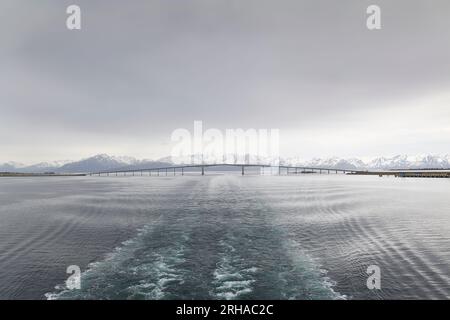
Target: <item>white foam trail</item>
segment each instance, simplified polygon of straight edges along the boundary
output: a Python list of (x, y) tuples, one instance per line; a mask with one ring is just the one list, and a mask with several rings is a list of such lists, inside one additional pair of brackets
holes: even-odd
[(146, 240), (153, 230), (151, 226), (146, 226), (140, 230), (135, 238), (125, 241), (102, 261), (91, 263), (86, 271), (81, 274), (82, 290), (67, 290), (62, 284), (55, 287), (55, 292), (44, 294), (48, 300), (59, 299), (112, 299), (116, 298), (123, 299), (165, 299), (169, 285), (179, 285), (183, 283), (183, 271), (179, 264), (185, 263), (184, 255), (186, 235), (180, 237), (179, 241), (174, 241), (169, 247), (152, 249), (146, 247)]
[(228, 300), (241, 298), (243, 296), (252, 292), (253, 290), (252, 285), (257, 281), (254, 279), (254, 275), (259, 269), (255, 267), (243, 267), (245, 260), (238, 256), (235, 248), (230, 244), (221, 239), (220, 244), (221, 249), (220, 256), (220, 260), (213, 274), (215, 287), (212, 295), (220, 299), (224, 299)]

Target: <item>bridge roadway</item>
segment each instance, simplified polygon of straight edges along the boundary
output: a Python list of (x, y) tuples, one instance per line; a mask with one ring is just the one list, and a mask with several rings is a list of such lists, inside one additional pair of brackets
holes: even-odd
[(163, 167), (140, 169), (117, 170), (101, 171), (88, 173), (90, 176), (97, 175), (99, 176), (103, 175), (110, 176), (108, 175), (118, 176), (119, 174), (125, 176), (129, 174), (134, 175), (139, 172), (141, 176), (145, 173), (144, 172), (151, 176), (154, 171), (158, 177), (163, 173), (167, 176), (169, 172), (174, 175), (181, 172), (181, 176), (185, 174), (185, 169), (201, 169), (201, 175), (205, 175), (206, 168), (219, 167), (233, 167), (241, 169), (241, 174), (245, 175), (245, 168), (249, 167), (270, 168), (274, 168), (278, 169), (278, 174), (282, 174), (282, 170), (288, 175), (293, 174), (320, 173), (318, 174), (327, 173), (327, 174), (334, 173), (349, 173), (353, 174), (364, 173), (362, 171), (347, 169), (323, 168), (314, 167), (292, 166), (283, 165), (279, 166), (274, 166), (266, 164), (228, 164), (224, 163), (222, 164), (203, 164), (183, 165)]

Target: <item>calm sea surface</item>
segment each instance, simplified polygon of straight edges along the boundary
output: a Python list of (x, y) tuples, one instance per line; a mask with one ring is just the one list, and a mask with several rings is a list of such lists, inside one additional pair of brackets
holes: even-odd
[[(271, 176), (240, 176), (228, 174), (224, 175), (169, 177), (78, 177), (0, 178), (0, 299), (67, 299), (392, 299), (450, 299), (450, 179), (410, 179), (333, 175)], [(78, 265), (82, 272), (80, 290), (65, 290), (66, 268), (70, 265)], [(381, 271), (381, 290), (369, 290), (366, 285), (369, 265), (378, 265)]]

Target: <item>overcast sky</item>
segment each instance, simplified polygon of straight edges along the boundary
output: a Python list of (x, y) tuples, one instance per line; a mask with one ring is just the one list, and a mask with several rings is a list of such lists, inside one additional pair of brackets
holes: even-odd
[[(450, 0), (380, 0), (308, 0), (230, 0), (64, 1), (2, 0), (0, 14), (0, 162), (10, 161), (31, 162), (64, 159), (77, 159), (100, 153), (134, 156), (140, 158), (156, 158), (171, 154), (170, 135), (177, 128), (192, 129), (194, 120), (202, 120), (206, 128), (254, 128), (281, 129), (281, 156), (324, 157), (335, 155), (345, 157), (429, 153), (450, 153)], [(82, 11), (82, 31), (69, 31), (66, 27), (66, 6), (78, 4)], [(371, 4), (380, 5), (382, 12), (382, 30), (370, 31), (366, 28), (366, 7)]]

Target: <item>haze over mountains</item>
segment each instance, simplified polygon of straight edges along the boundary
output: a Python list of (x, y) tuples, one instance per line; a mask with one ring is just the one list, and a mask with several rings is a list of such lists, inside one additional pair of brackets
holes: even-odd
[[(106, 154), (100, 154), (88, 158), (77, 161), (59, 161), (39, 163), (27, 166), (19, 163), (11, 162), (0, 164), (0, 172), (54, 172), (59, 173), (92, 172), (115, 169), (125, 170), (130, 169), (142, 169), (149, 168), (164, 167), (174, 165), (169, 156), (155, 161), (146, 159), (140, 160), (130, 157), (120, 157), (110, 156)], [(439, 169), (446, 169), (450, 168), (450, 155), (433, 155), (432, 154), (415, 156), (399, 155), (392, 157), (379, 157), (366, 162), (357, 158), (346, 159), (337, 157), (325, 158), (317, 158), (309, 160), (304, 160), (300, 158), (290, 158), (282, 159), (280, 163), (291, 165), (342, 169), (370, 169), (374, 170), (389, 169), (430, 169), (434, 168)], [(258, 161), (262, 164), (267, 162), (262, 159)]]

